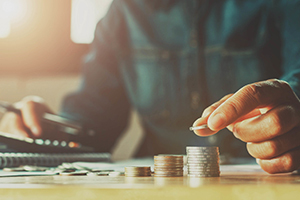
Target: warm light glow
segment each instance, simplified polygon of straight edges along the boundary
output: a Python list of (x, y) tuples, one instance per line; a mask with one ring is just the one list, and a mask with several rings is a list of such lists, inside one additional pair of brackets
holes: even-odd
[(78, 43), (85, 43), (87, 44), (92, 42), (94, 38), (94, 33), (96, 25), (99, 20), (104, 17), (112, 1), (113, 0), (72, 0), (72, 5), (71, 28), (71, 38), (73, 42)]
[(26, 1), (28, 0), (0, 0), (0, 38), (4, 38), (9, 36), (11, 29), (11, 24), (19, 20), (23, 19), (26, 13)]
[(3, 16), (3, 12), (0, 11), (0, 38), (5, 38), (9, 36), (11, 30), (10, 19), (9, 21), (4, 14)]
[(11, 20), (15, 20), (20, 18), (24, 16), (25, 8), (24, 0), (4, 0), (3, 6), (3, 10), (6, 14)]

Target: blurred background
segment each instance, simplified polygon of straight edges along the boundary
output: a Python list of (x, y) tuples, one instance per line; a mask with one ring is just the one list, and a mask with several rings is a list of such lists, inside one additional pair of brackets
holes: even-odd
[[(65, 94), (77, 88), (81, 71), (82, 57), (89, 51), (89, 43), (93, 41), (95, 27), (97, 22), (104, 17), (112, 1), (113, 0), (0, 0), (0, 100), (11, 102), (16, 102), (28, 95), (38, 95), (45, 99), (53, 111), (58, 111), (62, 99)], [(121, 137), (114, 150), (114, 159), (125, 159), (131, 156), (134, 152), (137, 145), (142, 136), (140, 127), (137, 127), (138, 121), (136, 114), (133, 114), (131, 125), (126, 133)]]

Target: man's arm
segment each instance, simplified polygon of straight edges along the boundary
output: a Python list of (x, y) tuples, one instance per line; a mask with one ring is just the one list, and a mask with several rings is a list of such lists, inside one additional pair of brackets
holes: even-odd
[(300, 1), (298, 0), (296, 1), (274, 1), (274, 17), (277, 25), (281, 33), (282, 45), (282, 57), (283, 75), (280, 79), (287, 81), (290, 85), (294, 92), (300, 97), (300, 25), (299, 21), (300, 17)]
[(97, 25), (95, 33), (95, 38), (92, 44), (91, 52), (86, 56), (83, 71), (81, 86), (78, 91), (66, 97), (63, 102), (61, 115), (65, 117), (82, 123), (89, 128), (93, 129), (96, 133), (96, 137), (92, 139), (85, 138), (82, 142), (83, 144), (92, 145), (99, 151), (109, 151), (112, 146), (115, 142), (117, 138), (127, 125), (130, 107), (119, 68), (118, 60), (117, 56), (122, 47), (120, 46), (122, 37), (124, 40), (124, 31), (120, 30), (123, 18), (118, 8), (117, 2), (114, 2), (105, 18), (100, 21)]
[[(87, 128), (95, 130), (96, 136), (89, 139), (85, 136), (80, 143), (94, 147), (98, 151), (109, 151), (116, 139), (126, 126), (130, 107), (119, 70), (117, 55), (118, 51), (121, 51), (121, 45), (126, 37), (125, 30), (120, 31), (123, 19), (121, 11), (118, 8), (120, 1), (115, 1), (105, 18), (98, 23), (91, 51), (86, 58), (86, 62), (83, 69), (82, 84), (78, 91), (65, 98), (62, 108), (62, 115), (67, 118), (83, 123)], [(31, 96), (24, 99), (14, 105), (21, 111), (21, 115), (13, 112), (6, 113), (2, 119), (0, 125), (0, 130), (14, 134), (27, 137), (40, 138), (46, 137), (41, 125), (40, 119), (45, 112), (51, 112), (45, 103), (41, 98)]]
[(227, 95), (222, 99), (209, 107), (203, 112), (202, 117), (195, 121), (194, 126), (198, 126), (204, 124), (208, 124), (209, 129), (196, 130), (195, 133), (202, 136), (206, 136), (214, 134), (218, 131), (226, 127), (239, 139), (247, 143), (247, 148), (250, 154), (257, 159), (258, 162), (264, 170), (270, 173), (275, 173), (290, 172), (300, 168), (300, 103), (299, 99), (300, 91), (300, 25), (299, 21), (300, 17), (300, 1), (274, 1), (274, 17), (282, 37), (282, 65), (283, 75), (280, 80), (269, 80), (250, 84), (242, 88), (234, 94)]

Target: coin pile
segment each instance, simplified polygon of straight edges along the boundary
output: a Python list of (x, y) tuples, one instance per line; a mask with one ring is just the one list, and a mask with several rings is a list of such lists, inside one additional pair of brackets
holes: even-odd
[(218, 147), (204, 147), (192, 146), (188, 146), (187, 148), (186, 146), (187, 156), (187, 165), (188, 175), (194, 177), (216, 177), (220, 176), (219, 163), (219, 151)]
[(151, 167), (136, 167), (132, 166), (130, 167), (125, 167), (125, 176), (130, 177), (136, 177), (147, 176), (151, 176)]
[(156, 155), (158, 156), (154, 156), (154, 176), (159, 177), (176, 177), (183, 176), (183, 165), (184, 167), (183, 156), (181, 155)]

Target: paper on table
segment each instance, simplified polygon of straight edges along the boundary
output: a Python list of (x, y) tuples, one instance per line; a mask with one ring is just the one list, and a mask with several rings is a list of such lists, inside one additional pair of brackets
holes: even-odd
[(123, 161), (119, 161), (114, 163), (98, 162), (76, 162), (72, 164), (75, 166), (76, 166), (84, 168), (93, 169), (108, 170), (112, 170), (119, 171), (123, 172), (125, 167), (130, 166), (151, 166), (153, 169), (154, 164), (154, 160), (151, 158), (144, 158), (142, 159), (135, 159)]
[(55, 172), (6, 172), (1, 170), (0, 173), (0, 177), (8, 177), (23, 176), (49, 176), (56, 175), (59, 173)]

